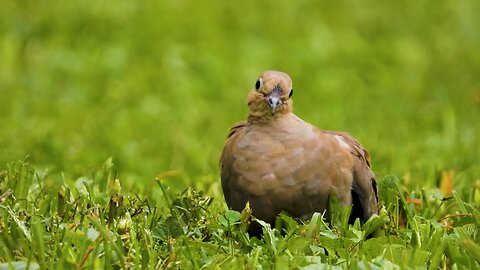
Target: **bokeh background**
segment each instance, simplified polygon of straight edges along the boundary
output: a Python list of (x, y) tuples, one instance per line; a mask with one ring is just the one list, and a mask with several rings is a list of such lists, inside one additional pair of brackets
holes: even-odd
[(218, 160), (229, 126), (247, 116), (246, 95), (264, 69), (276, 69), (289, 73), (294, 81), (294, 109), (297, 115), (322, 128), (349, 131), (372, 153), (374, 169), (379, 176), (398, 175), (406, 185), (435, 186), (440, 171), (452, 170), (458, 182), (474, 181), (480, 174), (480, 1), (425, 1), (245, 1), (238, 3), (223, 1), (4, 1), (0, 9), (0, 165), (3, 169), (8, 161), (26, 159), (42, 170), (69, 179), (84, 175), (112, 156), (124, 186), (133, 191), (148, 189), (157, 175), (173, 170), (182, 173), (168, 181), (169, 185), (181, 189), (191, 186), (219, 195)]

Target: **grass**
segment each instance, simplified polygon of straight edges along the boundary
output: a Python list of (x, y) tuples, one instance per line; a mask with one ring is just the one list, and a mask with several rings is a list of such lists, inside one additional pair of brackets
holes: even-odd
[[(378, 268), (475, 269), (479, 265), (480, 107), (480, 37), (474, 26), (479, 25), (480, 4), (471, 0), (381, 3), (364, 0), (354, 2), (270, 1), (235, 4), (207, 0), (202, 2), (184, 1), (140, 2), (118, 1), (83, 2), (7, 1), (0, 10), (0, 205), (0, 268), (226, 268)], [(219, 183), (218, 159), (229, 126), (246, 117), (245, 97), (259, 73), (266, 69), (278, 69), (289, 73), (294, 80), (294, 111), (302, 118), (322, 128), (344, 130), (358, 138), (371, 154), (384, 211), (369, 224), (348, 226), (343, 222), (347, 213), (340, 212), (333, 224), (325, 224), (318, 215), (300, 225), (283, 215), (288, 230), (282, 234), (278, 228), (265, 228), (265, 238), (248, 238), (243, 230), (250, 215), (229, 211), (225, 206)], [(366, 233), (375, 229), (381, 230), (375, 238), (365, 238)]]
[[(1, 174), (1, 190), (6, 190), (0, 200), (0, 244), (1, 269), (17, 268), (32, 269), (178, 268), (212, 269), (223, 268), (265, 268), (288, 269), (292, 268), (319, 269), (327, 268), (338, 269), (376, 269), (437, 268), (476, 269), (480, 263), (480, 212), (477, 206), (480, 201), (480, 188), (476, 186), (465, 193), (454, 191), (447, 197), (437, 194), (428, 197), (424, 190), (408, 193), (400, 187), (397, 177), (386, 177), (380, 183), (380, 198), (384, 206), (380, 214), (362, 225), (358, 221), (353, 225), (348, 225), (348, 212), (337, 207), (331, 224), (326, 224), (319, 212), (310, 220), (301, 224), (284, 214), (278, 218), (285, 223), (284, 229), (263, 223), (263, 238), (250, 238), (246, 232), (246, 225), (252, 217), (248, 208), (241, 213), (227, 209), (222, 201), (215, 200), (190, 187), (180, 194), (173, 194), (164, 184), (164, 180), (157, 178), (157, 186), (151, 189), (156, 196), (147, 197), (123, 191), (110, 158), (99, 170), (92, 172), (92, 177), (83, 177), (72, 183), (36, 173), (31, 165), (22, 161), (9, 163), (8, 169)], [(368, 237), (373, 232), (377, 232), (375, 237)]]

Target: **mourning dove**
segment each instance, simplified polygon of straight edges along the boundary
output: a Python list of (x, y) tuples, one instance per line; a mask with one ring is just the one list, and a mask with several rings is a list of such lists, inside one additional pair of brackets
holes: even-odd
[(222, 186), (227, 205), (234, 210), (242, 211), (248, 201), (255, 217), (273, 225), (277, 215), (283, 211), (296, 218), (307, 219), (315, 212), (324, 212), (328, 207), (329, 196), (335, 195), (342, 207), (352, 206), (351, 220), (357, 217), (364, 221), (378, 212), (376, 184), (370, 165), (368, 152), (348, 133), (322, 130), (304, 121), (292, 113), (292, 102), (291, 97), (293, 93), (292, 82), (288, 74), (270, 70), (262, 73), (255, 83), (255, 87), (248, 95), (247, 102), (249, 109), (248, 119), (236, 124), (231, 128), (220, 159)]

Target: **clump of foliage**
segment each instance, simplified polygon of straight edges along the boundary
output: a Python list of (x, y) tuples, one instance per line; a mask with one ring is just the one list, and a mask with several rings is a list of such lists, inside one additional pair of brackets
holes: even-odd
[(314, 214), (310, 221), (299, 222), (282, 213), (275, 228), (263, 222), (263, 236), (259, 238), (249, 236), (246, 232), (246, 225), (252, 218), (248, 205), (242, 213), (226, 209), (225, 205), (191, 188), (175, 195), (161, 179), (157, 179), (156, 197), (130, 193), (123, 190), (110, 158), (89, 177), (81, 177), (72, 182), (49, 174), (37, 172), (32, 165), (22, 161), (9, 163), (0, 176), (0, 269), (116, 269), (120, 268), (151, 269), (199, 268), (208, 269), (272, 268), (281, 269), (299, 268), (310, 269), (400, 269), (429, 268), (474, 269), (480, 267), (480, 234), (479, 187), (451, 191), (451, 196), (446, 197), (437, 192), (428, 195), (425, 191), (407, 192), (400, 186), (396, 177), (386, 177), (380, 181), (380, 197), (383, 207), (380, 213), (364, 224), (348, 224), (349, 209), (342, 210), (334, 205), (332, 221), (326, 224), (321, 213)]

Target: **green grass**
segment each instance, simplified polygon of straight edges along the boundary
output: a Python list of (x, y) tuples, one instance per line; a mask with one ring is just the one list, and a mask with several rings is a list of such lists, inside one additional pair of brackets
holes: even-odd
[[(99, 268), (109, 267), (182, 268), (232, 268), (236, 266), (322, 269), (323, 264), (341, 268), (453, 268), (479, 268), (480, 147), (480, 36), (478, 32), (480, 4), (474, 0), (379, 3), (372, 1), (249, 1), (239, 4), (207, 0), (146, 2), (114, 1), (85, 2), (5, 1), (0, 9), (0, 178), (0, 268)], [(318, 215), (304, 224), (293, 223), (287, 216), (282, 217), (288, 228), (284, 235), (274, 228), (265, 228), (265, 238), (249, 239), (243, 229), (249, 215), (227, 211), (219, 183), (218, 159), (228, 128), (247, 114), (245, 98), (260, 72), (266, 69), (277, 69), (289, 73), (294, 80), (294, 110), (300, 117), (322, 128), (348, 131), (362, 142), (372, 155), (384, 212), (369, 225), (349, 227), (342, 223), (343, 213), (328, 227)], [(377, 237), (366, 239), (365, 232), (381, 227)]]
[(358, 221), (353, 225), (348, 225), (348, 212), (336, 207), (332, 222), (327, 225), (319, 212), (303, 224), (283, 214), (279, 219), (284, 223), (284, 227), (272, 228), (263, 222), (263, 238), (250, 238), (246, 232), (246, 225), (252, 218), (248, 208), (241, 213), (226, 209), (222, 200), (216, 200), (190, 188), (179, 194), (174, 194), (165, 185), (165, 179), (157, 179), (157, 185), (151, 188), (154, 196), (142, 196), (123, 191), (110, 159), (98, 170), (92, 172), (91, 177), (83, 177), (72, 183), (36, 173), (31, 165), (22, 161), (9, 163), (8, 169), (1, 174), (0, 189), (6, 191), (0, 199), (0, 260), (0, 269), (17, 268), (43, 269), (166, 268), (195, 268), (212, 269), (267, 268), (286, 269), (302, 267), (309, 269), (358, 269), (374, 269), (439, 268), (476, 269), (480, 264), (480, 212), (477, 207), (480, 202), (480, 190), (478, 186), (465, 192), (455, 191), (449, 198), (439, 195), (427, 196), (424, 190), (409, 193), (401, 188), (396, 177), (386, 177), (380, 181), (380, 198), (384, 205), (379, 215), (362, 225)]

